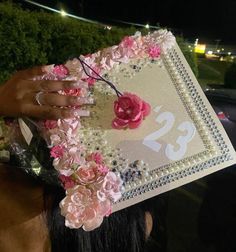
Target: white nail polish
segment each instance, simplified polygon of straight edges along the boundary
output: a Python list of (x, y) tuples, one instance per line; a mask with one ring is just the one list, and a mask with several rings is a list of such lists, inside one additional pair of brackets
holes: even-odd
[(73, 83), (72, 82), (71, 86), (77, 88), (88, 88), (88, 84), (80, 81), (77, 81)]
[(53, 64), (51, 65), (45, 65), (43, 68), (44, 71), (48, 73), (50, 73), (53, 69), (55, 65)]
[(67, 79), (65, 80), (72, 81), (78, 81), (78, 77), (74, 76), (69, 76), (65, 78)]
[(78, 110), (73, 112), (74, 114), (74, 116), (86, 116), (86, 117), (90, 115), (90, 111), (84, 110)]
[(90, 97), (88, 98), (81, 98), (81, 103), (84, 104), (94, 104), (94, 99)]

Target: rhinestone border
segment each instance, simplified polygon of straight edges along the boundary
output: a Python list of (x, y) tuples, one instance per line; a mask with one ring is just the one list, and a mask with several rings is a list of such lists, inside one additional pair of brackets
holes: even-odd
[[(230, 151), (224, 140), (218, 128), (199, 93), (196, 88), (193, 81), (188, 73), (175, 48), (171, 48), (167, 54), (163, 56), (163, 62), (172, 80), (172, 82), (176, 89), (189, 115), (193, 120), (197, 126), (197, 130), (203, 141), (206, 151), (180, 161), (178, 161), (170, 165), (159, 167), (151, 172), (151, 176), (156, 174), (156, 178), (152, 181), (147, 183), (142, 186), (138, 186), (135, 188), (124, 192), (122, 198), (115, 204), (131, 199), (144, 193), (148, 192), (186, 177), (210, 168), (214, 166), (233, 159), (229, 152)], [(187, 163), (196, 160), (196, 159), (205, 160), (188, 168), (184, 168), (186, 162)], [(218, 147), (221, 153), (217, 153), (214, 149), (215, 143)], [(207, 137), (208, 132), (211, 136), (211, 138)], [(204, 122), (204, 124), (197, 124), (200, 122)], [(190, 109), (194, 107), (194, 111)], [(183, 92), (184, 88), (187, 91)], [(184, 97), (183, 93), (187, 94)], [(174, 165), (176, 169), (172, 168)], [(211, 141), (212, 138), (214, 142)]]

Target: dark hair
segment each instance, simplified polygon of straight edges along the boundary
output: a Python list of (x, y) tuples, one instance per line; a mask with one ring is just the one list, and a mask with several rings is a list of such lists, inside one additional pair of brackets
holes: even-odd
[(78, 229), (70, 229), (65, 226), (65, 219), (60, 213), (59, 202), (65, 197), (65, 193), (63, 189), (59, 187), (47, 187), (45, 189), (45, 201), (46, 205), (47, 221), (51, 244), (51, 252), (122, 252), (120, 251), (128, 252), (141, 252), (145, 251), (146, 235), (146, 226), (145, 219), (146, 205), (143, 203), (132, 206), (114, 213), (107, 218), (105, 218), (101, 226), (93, 231), (85, 232), (82, 228)]
[[(105, 218), (101, 226), (93, 231), (85, 232), (82, 228), (78, 229), (70, 229), (65, 226), (65, 218), (61, 215), (60, 210), (59, 203), (65, 196), (65, 190), (59, 185), (57, 173), (55, 169), (53, 169), (52, 163), (47, 146), (43, 138), (39, 134), (35, 134), (31, 142), (30, 146), (24, 145), (26, 146), (21, 145), (19, 149), (23, 149), (23, 152), (17, 153), (13, 149), (14, 156), (12, 156), (11, 161), (13, 165), (23, 171), (42, 184), (44, 188), (44, 197), (45, 207), (44, 207), (47, 219), (47, 223), (51, 245), (51, 252), (122, 252), (144, 252), (146, 243), (146, 233), (145, 212), (148, 211), (146, 202), (141, 203), (114, 213), (107, 218)], [(34, 156), (42, 167), (37, 174), (31, 166), (31, 161)]]

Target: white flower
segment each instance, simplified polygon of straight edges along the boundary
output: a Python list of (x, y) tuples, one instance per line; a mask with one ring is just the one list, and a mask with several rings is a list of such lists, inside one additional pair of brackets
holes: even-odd
[(158, 45), (160, 46), (162, 53), (166, 53), (168, 49), (171, 49), (174, 45), (176, 41), (174, 36), (171, 32), (164, 29), (161, 29), (153, 33), (153, 35), (152, 35)]

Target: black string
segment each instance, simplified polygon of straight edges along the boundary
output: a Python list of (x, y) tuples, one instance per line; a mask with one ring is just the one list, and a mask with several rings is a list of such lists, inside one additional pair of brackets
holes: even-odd
[[(123, 95), (116, 87), (115, 85), (101, 76), (92, 68), (85, 62), (79, 58), (78, 59), (80, 62), (86, 75), (91, 78), (98, 81), (100, 80), (105, 82), (106, 83), (115, 91), (117, 96), (119, 97)], [(94, 77), (89, 74), (86, 69), (85, 66), (87, 66), (92, 72), (96, 74), (99, 78)]]

